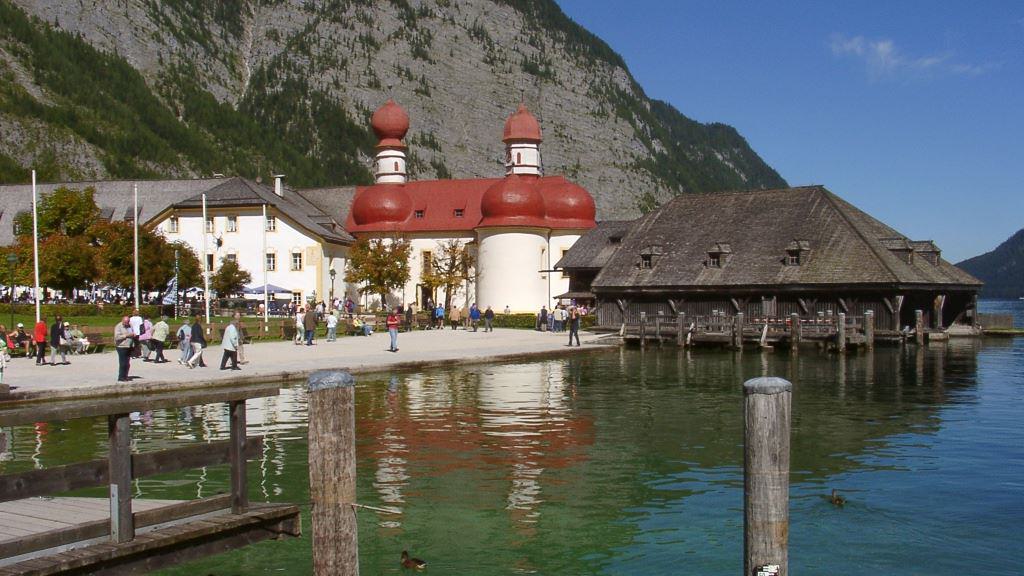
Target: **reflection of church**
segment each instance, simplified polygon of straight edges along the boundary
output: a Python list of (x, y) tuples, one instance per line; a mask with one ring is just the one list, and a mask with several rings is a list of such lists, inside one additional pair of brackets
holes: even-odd
[(595, 204), (589, 192), (561, 176), (544, 176), (540, 148), (542, 137), (539, 123), (523, 104), (506, 120), (502, 139), (506, 146), (505, 177), (419, 181), (408, 181), (404, 139), (409, 127), (409, 117), (401, 107), (390, 100), (374, 113), (371, 122), (378, 139), (374, 185), (357, 188), (344, 228), (355, 237), (404, 237), (412, 242), (411, 277), (404, 290), (407, 299), (423, 302), (425, 295), (421, 280), (442, 242), (454, 239), (462, 242), (477, 256), (477, 281), (464, 287), (453, 301), (461, 305), (464, 299), (499, 310), (535, 311), (568, 289), (568, 280), (548, 271), (585, 231), (595, 226)]

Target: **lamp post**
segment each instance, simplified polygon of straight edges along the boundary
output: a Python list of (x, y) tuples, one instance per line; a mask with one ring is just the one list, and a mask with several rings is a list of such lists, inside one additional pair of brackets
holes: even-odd
[(14, 269), (18, 261), (17, 255), (13, 253), (7, 254), (7, 261), (9, 268), (9, 280), (10, 302), (10, 328), (13, 329), (14, 325)]
[(330, 295), (329, 297), (330, 305), (333, 309), (334, 295), (335, 285), (336, 271), (332, 266), (329, 270), (329, 275), (331, 279)]

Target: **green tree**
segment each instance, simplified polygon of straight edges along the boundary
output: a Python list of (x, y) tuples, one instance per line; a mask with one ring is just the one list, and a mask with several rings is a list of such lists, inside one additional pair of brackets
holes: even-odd
[(219, 296), (226, 297), (240, 292), (252, 279), (249, 272), (240, 268), (236, 261), (222, 258), (220, 267), (211, 277), (211, 288)]
[(178, 283), (180, 289), (184, 289), (193, 286), (197, 286), (202, 282), (201, 265), (198, 257), (190, 246), (186, 243), (182, 241), (175, 241), (166, 245), (168, 249), (170, 260), (172, 264), (172, 275), (173, 271), (174, 252), (177, 251), (179, 260)]
[[(100, 211), (94, 199), (94, 190), (91, 186), (83, 190), (73, 189), (61, 186), (50, 193), (39, 196), (37, 208), (37, 216), (40, 241), (54, 234), (63, 234), (69, 237), (82, 236), (99, 217)], [(26, 212), (18, 215), (15, 228), (19, 231), (18, 238), (27, 238), (31, 241), (33, 230), (31, 212)]]
[(350, 248), (348, 265), (345, 272), (345, 281), (352, 284), (363, 284), (359, 292), (380, 295), (382, 307), (387, 305), (387, 294), (392, 290), (404, 286), (410, 278), (409, 258), (411, 251), (411, 245), (407, 240), (398, 238), (386, 239), (369, 239), (361, 238)]
[(66, 297), (70, 297), (73, 289), (82, 288), (97, 277), (97, 269), (94, 248), (85, 236), (69, 236), (60, 233), (52, 235), (39, 243), (40, 283), (44, 286), (60, 289)]
[[(179, 249), (179, 286), (186, 287), (198, 283), (200, 278), (200, 264), (194, 252), (184, 243), (168, 243), (164, 237), (145, 228), (139, 228), (139, 283), (142, 291), (161, 290), (174, 274), (174, 249)], [(134, 230), (131, 222), (108, 222), (100, 221), (90, 227), (89, 234), (96, 249), (98, 276), (101, 281), (121, 287), (134, 286)]]
[(443, 242), (438, 242), (438, 249), (433, 256), (431, 264), (423, 279), (423, 283), (433, 287), (443, 287), (445, 291), (445, 310), (450, 310), (452, 297), (457, 288), (472, 277), (476, 265), (474, 256), (465, 243), (457, 239), (450, 239)]

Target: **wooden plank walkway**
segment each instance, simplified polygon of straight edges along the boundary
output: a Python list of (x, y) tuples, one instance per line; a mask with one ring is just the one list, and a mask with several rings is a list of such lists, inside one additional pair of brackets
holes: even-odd
[[(0, 547), (12, 541), (55, 530), (70, 528), (76, 525), (99, 521), (108, 521), (110, 517), (110, 506), (108, 498), (76, 497), (60, 497), (56, 498), (38, 497), (0, 503)], [(179, 504), (181, 500), (157, 500), (135, 499), (133, 503), (133, 511), (142, 512)]]

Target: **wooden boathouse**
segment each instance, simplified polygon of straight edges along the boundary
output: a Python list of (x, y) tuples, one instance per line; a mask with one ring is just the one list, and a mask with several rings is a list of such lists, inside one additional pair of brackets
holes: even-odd
[(582, 237), (556, 265), (571, 277), (569, 297), (593, 297), (600, 327), (652, 337), (656, 329), (662, 338), (685, 330), (688, 338), (707, 341), (730, 340), (737, 331), (743, 341), (790, 341), (800, 329), (807, 339), (834, 338), (842, 328), (854, 341), (865, 332), (865, 317), (872, 317), (873, 338), (896, 339), (923, 332), (940, 339), (950, 332), (976, 333), (979, 280), (942, 259), (940, 250), (933, 241), (913, 241), (819, 185), (786, 189), (680, 195), (653, 212), (631, 222), (602, 223)]

